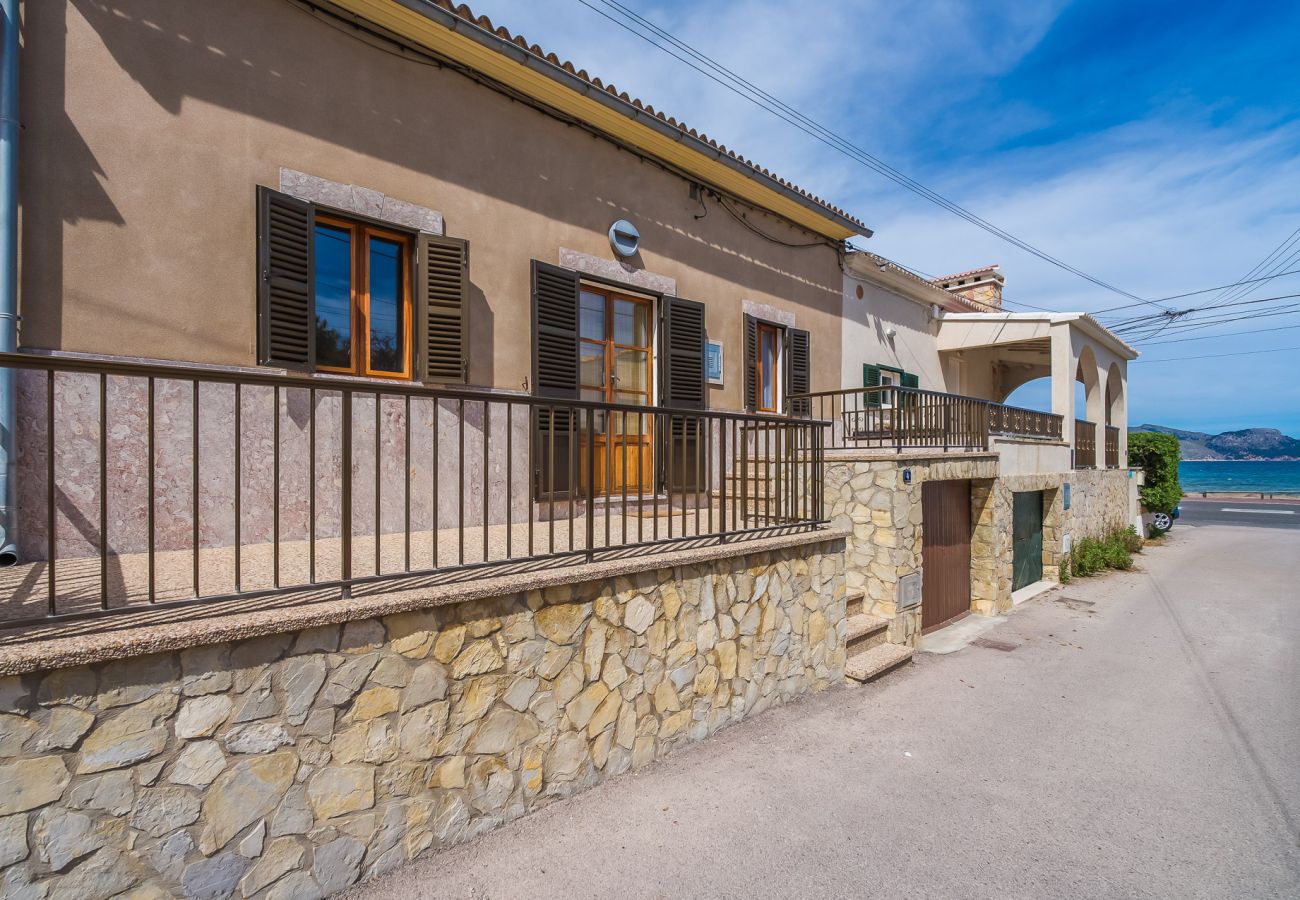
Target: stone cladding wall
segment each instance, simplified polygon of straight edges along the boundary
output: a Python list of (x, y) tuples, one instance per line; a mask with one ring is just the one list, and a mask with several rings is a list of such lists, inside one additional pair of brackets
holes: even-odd
[(0, 895), (8, 898), (321, 897), (396, 867), (427, 850), (449, 846), (711, 735), (719, 729), (843, 680), (845, 587), (843, 544), (837, 539), (587, 582), (222, 644), (0, 679)]
[(1075, 542), (1085, 537), (1102, 538), (1115, 531), (1125, 529), (1134, 523), (1137, 513), (1131, 498), (1131, 483), (1127, 469), (1076, 470), (1069, 477), (1072, 487), (1071, 509), (1065, 512), (1066, 528)]
[[(997, 458), (991, 455), (931, 457), (909, 455), (898, 458), (836, 458), (825, 461), (825, 498), (827, 514), (833, 526), (852, 528), (846, 551), (846, 582), (848, 590), (864, 592), (864, 611), (890, 620), (889, 641), (915, 647), (920, 636), (921, 606), (900, 610), (897, 605), (899, 579), (922, 568), (922, 485), (927, 481), (970, 479), (992, 479), (996, 474)], [(911, 471), (910, 482), (904, 483), (903, 470)]]

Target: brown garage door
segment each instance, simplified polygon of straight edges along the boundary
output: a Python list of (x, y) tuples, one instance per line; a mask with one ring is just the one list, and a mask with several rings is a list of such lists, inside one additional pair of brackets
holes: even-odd
[(971, 573), (971, 486), (969, 480), (928, 482), (922, 485), (923, 554), (922, 629), (937, 627), (969, 612), (971, 603), (970, 583)]

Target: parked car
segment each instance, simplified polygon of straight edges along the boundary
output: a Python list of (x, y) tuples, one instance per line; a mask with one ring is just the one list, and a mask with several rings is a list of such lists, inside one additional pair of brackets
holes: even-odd
[(1151, 513), (1150, 526), (1153, 535), (1161, 535), (1168, 532), (1173, 527), (1174, 521), (1180, 517), (1181, 513), (1181, 505), (1175, 505), (1172, 510), (1166, 511), (1155, 511)]

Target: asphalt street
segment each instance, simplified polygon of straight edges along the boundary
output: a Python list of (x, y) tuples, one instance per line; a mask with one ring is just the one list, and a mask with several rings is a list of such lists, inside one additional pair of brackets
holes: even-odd
[(647, 767), (355, 889), (352, 898), (540, 897), (1291, 898), (1300, 895), (1300, 533), (1275, 528), (1207, 524), (1179, 529), (1140, 556), (1136, 570), (1076, 581), (1018, 607), (974, 645), (947, 655), (919, 654), (915, 663), (872, 685), (836, 688), (770, 712)]
[(1181, 504), (1182, 514), (1175, 527), (1181, 524), (1196, 525), (1216, 525), (1300, 529), (1300, 500), (1256, 501), (1231, 499), (1184, 499)]

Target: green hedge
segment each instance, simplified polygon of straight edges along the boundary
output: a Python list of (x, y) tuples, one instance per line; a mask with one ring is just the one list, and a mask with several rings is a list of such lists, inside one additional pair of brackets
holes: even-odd
[(1178, 466), (1180, 458), (1180, 443), (1174, 435), (1144, 432), (1130, 432), (1128, 446), (1130, 465), (1144, 470), (1146, 483), (1140, 490), (1140, 500), (1147, 510), (1155, 512), (1169, 512), (1178, 504), (1182, 496), (1182, 489), (1178, 479)]

